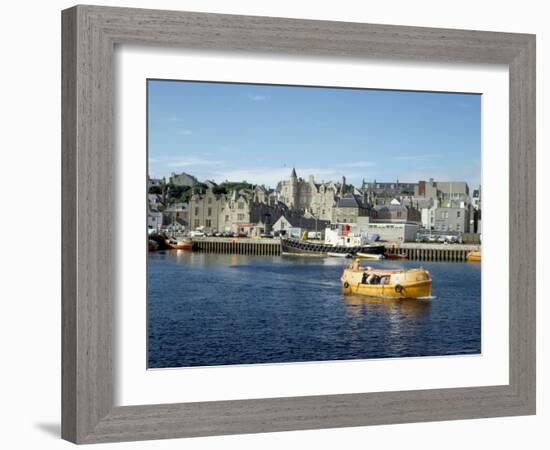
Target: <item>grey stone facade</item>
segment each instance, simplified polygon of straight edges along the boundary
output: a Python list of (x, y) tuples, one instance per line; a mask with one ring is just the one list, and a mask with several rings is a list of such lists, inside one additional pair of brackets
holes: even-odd
[(172, 173), (169, 179), (169, 182), (174, 185), (181, 186), (186, 186), (193, 187), (198, 181), (195, 177), (186, 173), (183, 172), (179, 174), (173, 173)]
[(278, 196), (278, 200), (282, 202), (291, 209), (309, 213), (321, 220), (332, 220), (333, 214), (333, 208), (335, 207), (338, 197), (344, 194), (350, 187), (346, 185), (344, 177), (341, 183), (335, 183), (331, 182), (323, 183), (316, 183), (314, 177), (310, 175), (307, 181), (299, 177), (293, 168), (289, 179), (281, 181), (278, 185), (276, 191)]
[(389, 204), (387, 205), (377, 205), (373, 207), (370, 216), (371, 223), (381, 222), (386, 223), (410, 223), (421, 224), (421, 214), (419, 210), (413, 207), (397, 204)]
[(454, 204), (436, 208), (434, 215), (434, 231), (445, 231), (462, 233), (469, 232), (469, 207), (460, 207), (460, 205)]
[(394, 182), (377, 182), (376, 180), (373, 182), (367, 182), (363, 181), (362, 185), (363, 201), (366, 203), (373, 205), (381, 205), (390, 204), (392, 200), (396, 199), (400, 201), (404, 198), (414, 196), (417, 187), (417, 183), (404, 183), (397, 180)]
[(369, 209), (363, 202), (362, 198), (356, 194), (347, 193), (343, 197), (339, 198), (333, 210), (332, 223), (357, 223), (358, 217), (369, 216)]

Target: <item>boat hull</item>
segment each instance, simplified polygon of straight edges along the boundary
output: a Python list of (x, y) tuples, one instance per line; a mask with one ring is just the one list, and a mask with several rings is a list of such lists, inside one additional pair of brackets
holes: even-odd
[(467, 258), (466, 258), (468, 262), (481, 262), (481, 253), (479, 252), (471, 252), (467, 254)]
[(354, 267), (356, 262), (349, 268), (344, 270), (341, 281), (344, 294), (357, 294), (371, 297), (392, 298), (426, 298), (432, 296), (432, 280), (429, 272), (421, 268), (420, 269), (394, 270), (365, 268), (358, 266)]
[(382, 254), (373, 254), (367, 253), (357, 252), (356, 257), (363, 259), (370, 259), (377, 260), (384, 259), (384, 255)]
[(189, 251), (193, 250), (193, 242), (190, 240), (181, 241), (171, 240), (166, 240), (166, 245), (168, 249), (175, 250), (189, 250)]
[(398, 292), (395, 285), (371, 285), (358, 283), (354, 285), (348, 283), (348, 287), (343, 286), (344, 294), (356, 294), (373, 297), (386, 298), (426, 298), (432, 296), (432, 285), (431, 281), (424, 281), (402, 286)]
[(355, 255), (359, 252), (367, 254), (382, 255), (384, 254), (385, 248), (383, 244), (371, 244), (360, 246), (347, 247), (345, 246), (338, 246), (322, 243), (316, 243), (308, 241), (301, 241), (294, 239), (283, 239), (281, 241), (281, 250), (282, 254), (310, 255), (313, 256), (325, 256), (329, 253), (346, 255), (345, 254)]

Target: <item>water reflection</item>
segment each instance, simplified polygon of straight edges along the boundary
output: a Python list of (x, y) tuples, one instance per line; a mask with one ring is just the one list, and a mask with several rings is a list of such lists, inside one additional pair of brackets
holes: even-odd
[(431, 301), (427, 300), (407, 299), (389, 299), (350, 294), (342, 296), (349, 312), (354, 315), (362, 311), (368, 312), (374, 308), (378, 309), (382, 309), (389, 313), (398, 313), (410, 316), (417, 316), (425, 314), (431, 308)]

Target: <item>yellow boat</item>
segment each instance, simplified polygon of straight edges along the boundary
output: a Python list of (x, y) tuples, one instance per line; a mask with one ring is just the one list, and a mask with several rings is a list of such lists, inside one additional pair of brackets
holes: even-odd
[(468, 262), (481, 262), (481, 252), (479, 251), (472, 251), (467, 254), (467, 258), (466, 256)]
[(359, 294), (373, 297), (406, 298), (416, 298), (431, 297), (432, 293), (432, 281), (430, 273), (426, 270), (422, 268), (389, 270), (381, 269), (374, 269), (370, 267), (361, 267), (357, 259), (349, 268), (345, 269), (341, 278), (344, 294)]

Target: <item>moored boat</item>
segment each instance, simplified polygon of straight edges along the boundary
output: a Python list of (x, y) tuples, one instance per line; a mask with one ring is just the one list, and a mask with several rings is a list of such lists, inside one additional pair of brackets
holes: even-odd
[(347, 258), (351, 258), (354, 256), (350, 253), (341, 253), (331, 252), (327, 252), (327, 255), (331, 257)]
[(388, 251), (384, 253), (385, 258), (390, 259), (407, 259), (407, 256), (404, 254), (396, 253), (392, 253)]
[(472, 251), (467, 254), (466, 258), (468, 262), (481, 262), (481, 252), (479, 251)]
[(186, 250), (192, 250), (193, 248), (193, 243), (191, 239), (187, 238), (183, 240), (178, 240), (171, 238), (165, 241), (169, 249)]
[(361, 267), (357, 259), (350, 267), (345, 269), (341, 278), (344, 294), (357, 294), (374, 297), (405, 298), (422, 298), (431, 297), (432, 293), (432, 281), (430, 273), (426, 270), (422, 268), (389, 270), (383, 269), (374, 269), (370, 267)]
[(303, 241), (291, 238), (281, 238), (281, 248), (282, 254), (325, 256), (329, 253), (342, 254), (349, 254), (354, 255), (359, 252), (371, 254), (383, 254), (385, 249), (384, 245), (376, 243), (346, 246), (347, 245), (335, 245), (321, 242)]
[(384, 255), (380, 254), (375, 254), (367, 253), (357, 252), (356, 256), (362, 259), (368, 259), (379, 260), (384, 259)]

